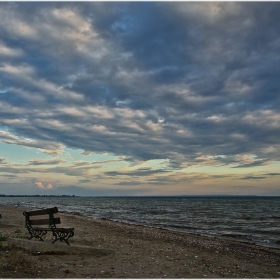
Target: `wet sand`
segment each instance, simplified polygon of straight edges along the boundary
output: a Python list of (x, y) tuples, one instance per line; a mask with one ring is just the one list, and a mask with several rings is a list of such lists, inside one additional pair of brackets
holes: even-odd
[[(64, 213), (60, 213), (56, 216), (62, 217), (62, 226), (75, 227), (75, 237), (68, 239), (73, 248), (61, 252), (52, 251), (24, 251), (25, 264), (10, 269), (10, 273), (0, 268), (0, 278), (7, 278), (280, 278), (280, 249), (213, 237), (176, 232), (150, 227), (132, 225), (105, 220)], [(25, 221), (22, 212), (28, 208), (0, 205), (0, 213), (2, 217), (0, 221), (0, 235), (12, 238), (22, 238), (29, 235), (24, 226)], [(89, 246), (94, 248), (108, 250), (109, 254), (94, 254), (84, 253), (79, 250), (75, 250), (75, 246)], [(7, 262), (6, 251), (2, 249), (0, 253), (2, 266)], [(51, 233), (48, 234), (45, 242), (51, 243)], [(6, 246), (6, 241), (2, 241), (2, 248)]]

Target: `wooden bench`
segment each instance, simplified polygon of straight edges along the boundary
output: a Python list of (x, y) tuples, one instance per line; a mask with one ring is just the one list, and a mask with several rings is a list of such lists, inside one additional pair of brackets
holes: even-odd
[[(34, 237), (40, 239), (38, 240), (44, 241), (42, 237), (47, 234), (48, 230), (52, 232), (54, 239), (51, 243), (55, 243), (57, 240), (64, 241), (69, 245), (68, 240), (69, 238), (74, 236), (74, 228), (68, 228), (56, 227), (56, 225), (61, 223), (59, 216), (55, 218), (54, 214), (59, 212), (57, 207), (52, 208), (44, 209), (40, 210), (28, 211), (24, 211), (23, 214), (26, 218), (25, 223), (25, 227), (28, 229), (30, 236), (29, 240)], [(48, 218), (40, 219), (33, 217), (38, 216), (44, 216), (48, 215)], [(48, 225), (48, 227), (38, 227), (38, 226)]]

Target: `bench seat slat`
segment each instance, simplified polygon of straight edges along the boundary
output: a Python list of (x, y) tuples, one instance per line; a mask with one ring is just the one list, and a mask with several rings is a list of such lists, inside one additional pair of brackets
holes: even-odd
[(72, 231), (75, 229), (73, 228), (56, 228), (55, 230), (62, 232), (67, 232)]
[[(73, 228), (55, 228), (57, 229), (53, 229), (61, 232), (67, 232), (72, 231), (75, 229)], [(34, 230), (41, 231), (52, 231), (52, 230), (51, 228), (37, 227), (33, 227)]]
[(49, 228), (37, 227), (33, 227), (34, 230), (39, 231), (51, 231), (51, 229)]

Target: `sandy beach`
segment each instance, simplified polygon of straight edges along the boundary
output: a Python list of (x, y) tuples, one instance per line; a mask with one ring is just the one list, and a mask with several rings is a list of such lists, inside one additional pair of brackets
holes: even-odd
[[(0, 205), (0, 233), (1, 239), (0, 256), (1, 260), (0, 277), (5, 278), (280, 278), (280, 249), (224, 239), (199, 235), (175, 232), (156, 228), (132, 225), (100, 219), (64, 213), (58, 214), (62, 221), (62, 226), (75, 227), (75, 237), (68, 239), (71, 245), (59, 244), (61, 248), (72, 247), (58, 252), (50, 250), (25, 250), (10, 245), (7, 238), (26, 240), (28, 233), (24, 226), (24, 217), (21, 213), (28, 208)], [(89, 246), (100, 251), (104, 250), (104, 254), (92, 254), (75, 249), (79, 246)], [(49, 232), (46, 239), (42, 244), (50, 244), (52, 236)]]

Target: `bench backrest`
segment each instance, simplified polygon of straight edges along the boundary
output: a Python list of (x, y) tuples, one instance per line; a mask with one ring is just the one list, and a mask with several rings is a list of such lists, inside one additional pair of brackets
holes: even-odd
[[(58, 213), (58, 211), (57, 207), (52, 207), (54, 208), (42, 209), (43, 210), (25, 211), (24, 213), (27, 218), (28, 216), (28, 221), (30, 225), (49, 225), (50, 223), (50, 219), (52, 219), (51, 223), (54, 224), (60, 224), (61, 222), (59, 216), (58, 218), (54, 218), (53, 215), (54, 213)], [(32, 219), (31, 221), (30, 217), (35, 216), (41, 216), (44, 215), (49, 215), (49, 218), (47, 219)]]
[(28, 211), (25, 212), (30, 216), (46, 215), (50, 213), (48, 212), (54, 213), (58, 213), (58, 209), (57, 207), (53, 207), (53, 208), (44, 209), (40, 210)]

